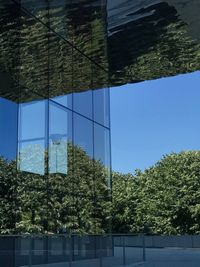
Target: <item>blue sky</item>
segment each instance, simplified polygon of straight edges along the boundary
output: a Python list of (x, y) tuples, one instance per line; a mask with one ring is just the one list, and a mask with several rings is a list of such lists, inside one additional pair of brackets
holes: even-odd
[(134, 170), (138, 168), (143, 170), (152, 165), (164, 155), (173, 152), (179, 152), (183, 150), (200, 150), (200, 72), (194, 72), (194, 73), (182, 75), (134, 84), (129, 84), (111, 89), (111, 119), (112, 153), (112, 160), (113, 170), (126, 173), (129, 172), (134, 173)]

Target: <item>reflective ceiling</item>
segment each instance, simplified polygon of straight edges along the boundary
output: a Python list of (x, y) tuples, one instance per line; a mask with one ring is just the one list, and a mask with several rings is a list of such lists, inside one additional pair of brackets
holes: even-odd
[(1, 81), (0, 88), (0, 95), (8, 98), (17, 99), (19, 90), (32, 91), (44, 97), (52, 97), (79, 91), (102, 88), (153, 79), (196, 71), (200, 69), (200, 0), (107, 0), (78, 0), (20, 0), (0, 0), (0, 77)]
[(200, 0), (169, 0), (165, 1), (155, 0), (108, 0), (108, 58), (110, 75), (112, 84), (121, 84), (129, 82), (135, 82), (180, 74), (194, 71), (200, 68)]

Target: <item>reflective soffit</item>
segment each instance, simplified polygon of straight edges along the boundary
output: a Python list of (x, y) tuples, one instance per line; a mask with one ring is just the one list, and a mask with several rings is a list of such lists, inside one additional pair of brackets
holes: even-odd
[(15, 0), (0, 0), (0, 77), (1, 81), (0, 90), (0, 96), (17, 100), (19, 90), (32, 91), (46, 98), (76, 92), (102, 88), (128, 83), (132, 83), (196, 71), (200, 69), (200, 0), (106, 0), (76, 0), (47, 1), (43, 0), (23, 0), (19, 1)]

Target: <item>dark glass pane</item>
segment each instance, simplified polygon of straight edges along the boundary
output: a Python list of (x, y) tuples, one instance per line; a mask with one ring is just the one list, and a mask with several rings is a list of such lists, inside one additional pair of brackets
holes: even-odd
[(0, 97), (4, 97), (13, 101), (17, 101), (19, 97), (19, 88), (18, 86), (19, 74), (20, 46), (19, 41), (20, 35), (19, 26), (20, 10), (18, 6), (11, 1), (1, 0), (0, 3)]
[(109, 84), (109, 74), (108, 69), (103, 69), (103, 68), (99, 66), (94, 63), (92, 63), (92, 89), (95, 89), (108, 88)]
[(86, 58), (86, 57), (81, 55), (79, 52), (74, 49), (73, 50), (73, 92), (74, 90), (73, 99), (73, 109), (79, 113), (89, 118), (92, 118), (92, 91), (90, 90), (92, 86), (92, 66), (91, 61)]
[(103, 66), (107, 66), (106, 61), (106, 1), (99, 0), (91, 1), (87, 1), (65, 0), (59, 1), (53, 0), (49, 2), (50, 8), (50, 27), (59, 34), (66, 39), (82, 52)]
[(18, 125), (18, 104), (12, 101), (0, 97), (0, 157), (4, 158), (6, 160), (16, 160), (17, 150), (17, 145)]
[(92, 85), (92, 64), (90, 60), (88, 59), (75, 49), (73, 49), (73, 91), (76, 92), (80, 92), (85, 91), (91, 89)]
[(50, 34), (49, 61), (49, 81), (50, 85), (49, 92), (49, 97), (54, 101), (62, 105), (72, 109), (72, 98), (73, 84), (72, 79), (73, 61), (72, 63), (73, 57), (73, 52), (72, 48), (69, 44), (58, 37), (54, 34)]
[(199, 18), (198, 14), (200, 9), (199, 1), (183, 1), (170, 0), (166, 1), (155, 1), (151, 0), (143, 1), (117, 1), (109, 0), (107, 6), (108, 14), (107, 12), (108, 46), (110, 80), (113, 85), (117, 85), (141, 81), (156, 79), (163, 77), (172, 76), (183, 73), (192, 72), (200, 69), (199, 42)]
[(31, 91), (41, 96), (48, 97), (49, 91), (49, 77), (48, 79), (49, 71), (49, 60), (48, 56), (49, 44), (49, 32), (48, 28), (39, 21), (30, 15), (23, 12), (22, 11), (20, 21), (20, 79), (19, 79), (21, 87), (27, 88), (29, 92)]
[(107, 88), (103, 89), (95, 90), (93, 91), (94, 107), (94, 121), (95, 121), (107, 127), (109, 127), (109, 122), (110, 118), (109, 117), (110, 109), (109, 105), (110, 101), (109, 96), (109, 89)]
[(69, 111), (52, 102), (50, 102), (49, 109), (49, 173), (58, 173), (67, 174), (68, 170), (68, 168), (69, 146), (71, 145), (72, 137), (72, 115), (71, 111)]
[(49, 1), (43, 0), (17, 0), (21, 5), (24, 9), (33, 14), (36, 18), (40, 20), (44, 23), (47, 24), (48, 22), (48, 15)]
[(73, 38), (72, 24), (72, 20), (70, 17), (71, 8), (71, 4), (72, 0), (63, 0), (59, 1), (55, 0), (51, 0), (50, 2), (49, 0), (49, 5), (50, 11), (49, 9), (50, 25), (51, 29), (52, 29), (55, 31), (64, 38), (66, 38), (68, 41), (73, 42), (72, 40)]

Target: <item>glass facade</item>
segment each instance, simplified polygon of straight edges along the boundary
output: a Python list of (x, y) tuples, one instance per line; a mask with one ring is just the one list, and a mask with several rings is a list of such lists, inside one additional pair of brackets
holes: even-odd
[[(111, 180), (109, 104), (108, 73), (106, 69), (105, 28), (105, 1), (96, 1), (91, 5), (79, 4), (75, 1), (25, 1), (0, 0), (0, 7), (0, 81), (0, 198), (0, 216), (5, 219), (0, 220), (0, 234), (23, 233), (101, 233), (110, 232), (111, 223), (108, 211), (104, 209), (105, 205), (109, 207), (111, 199)], [(77, 18), (77, 11), (80, 15), (84, 12), (83, 20)]]
[(59, 233), (63, 231), (87, 233), (97, 233), (110, 231), (110, 222), (109, 207), (111, 193), (110, 122), (109, 113), (109, 87), (128, 83), (133, 83), (195, 71), (200, 68), (199, 17), (199, 3), (187, 0), (185, 6), (174, 0), (158, 1), (149, 0), (145, 1), (101, 0), (0, 0), (0, 146), (0, 216), (5, 219), (0, 220), (0, 233)]

